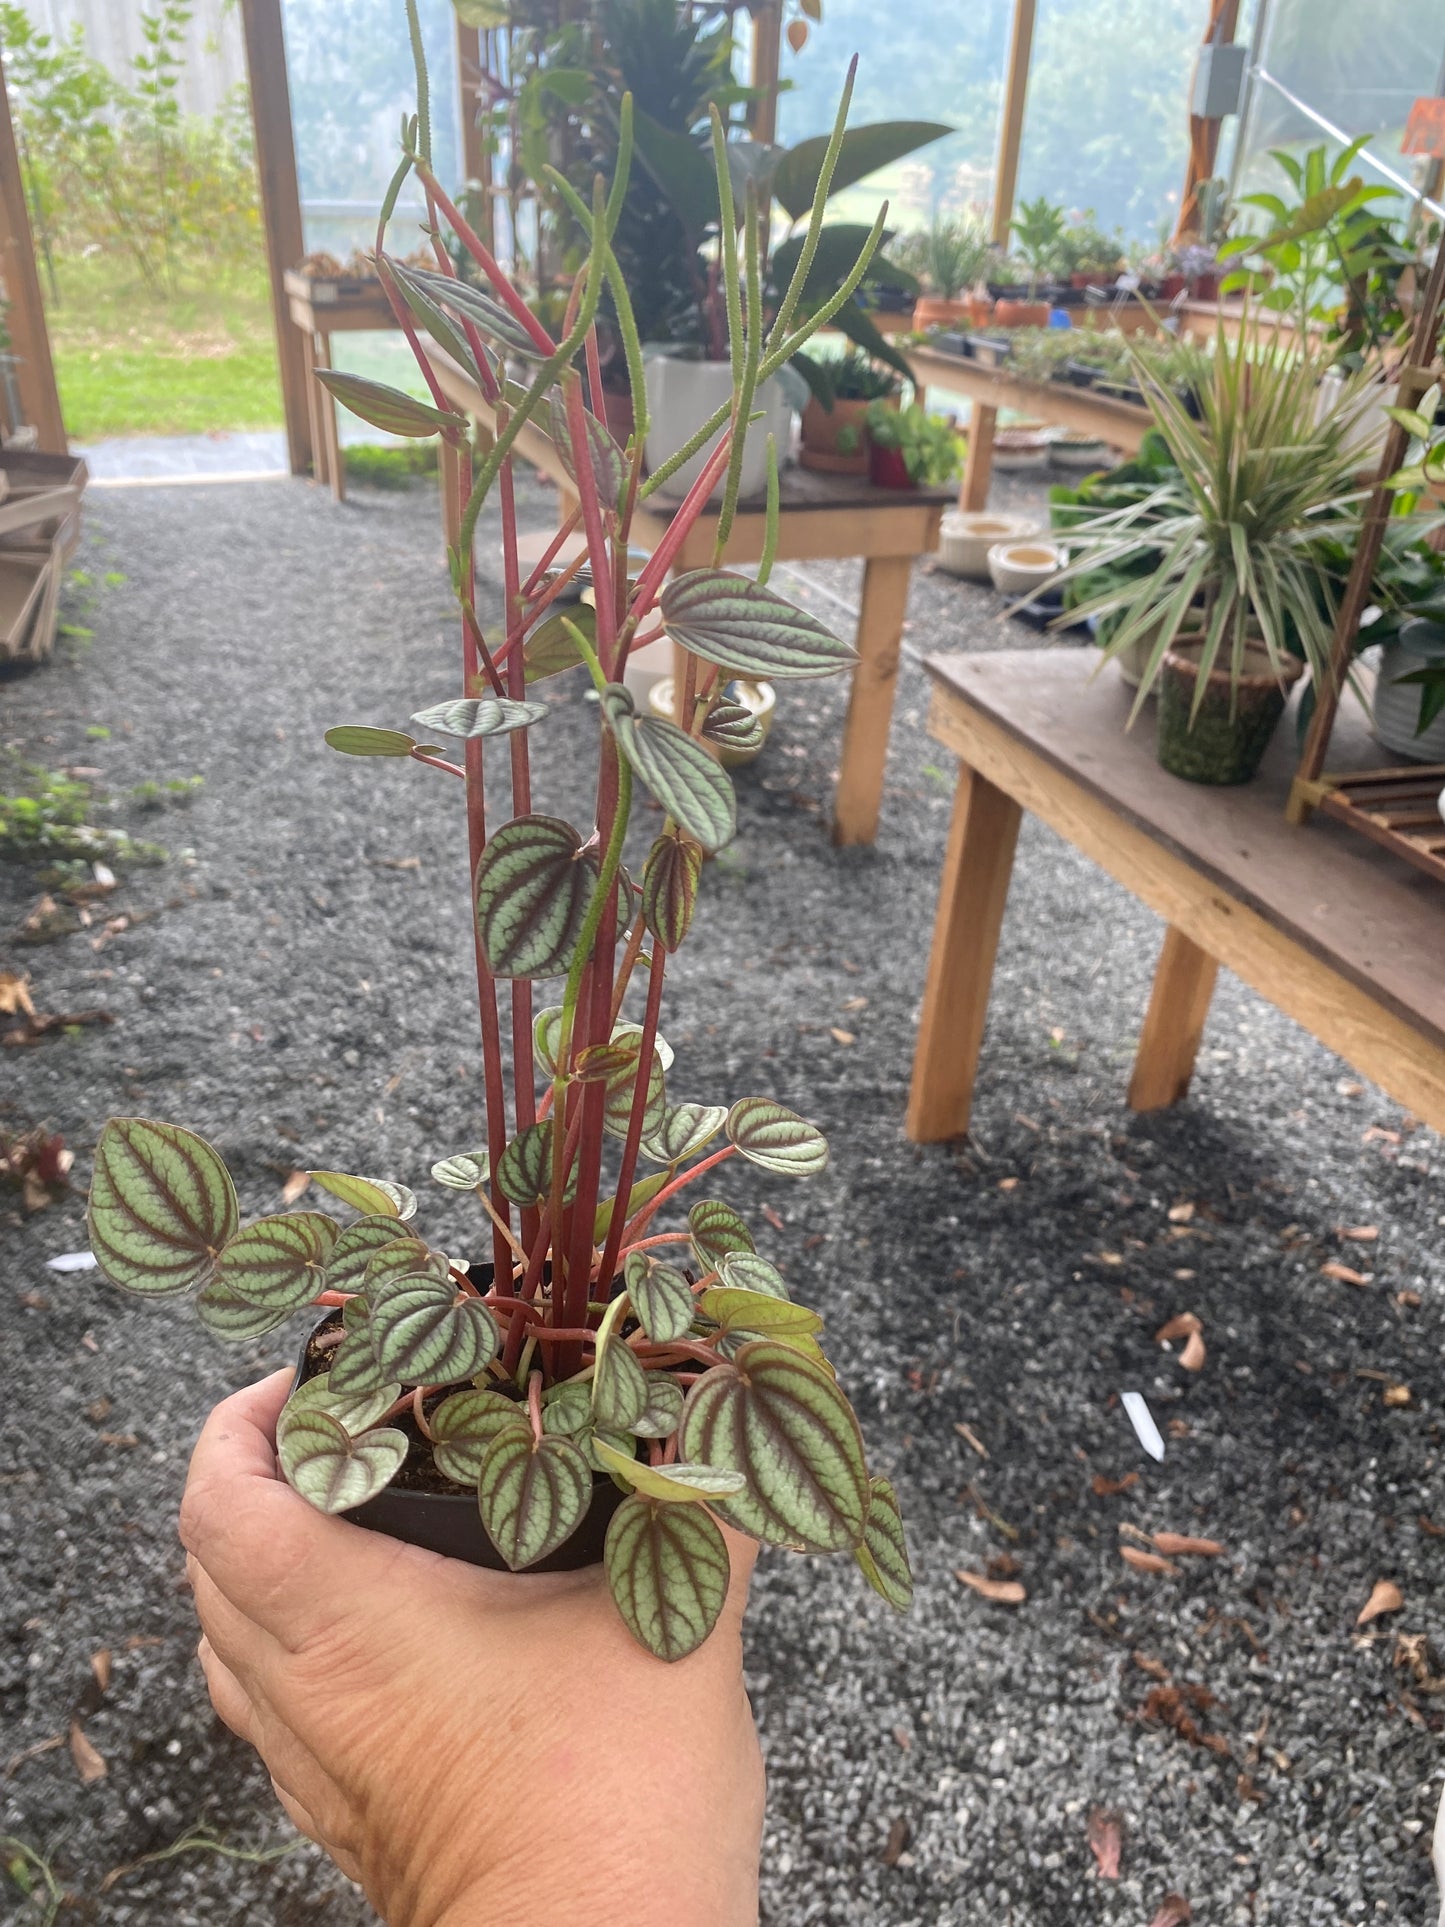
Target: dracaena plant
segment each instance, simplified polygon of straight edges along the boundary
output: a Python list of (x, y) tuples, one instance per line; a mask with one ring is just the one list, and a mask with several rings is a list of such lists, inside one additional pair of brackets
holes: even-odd
[[(630, 303), (611, 243), (631, 151), (626, 103), (616, 177), (577, 210), (591, 242), (554, 340), (447, 197), (431, 169), (425, 72), (418, 61), (419, 104), (378, 229), (377, 266), (434, 402), (344, 376), (325, 378), (367, 420), (408, 435), (439, 435), (460, 529), (450, 560), (460, 616), (461, 691), (413, 719), (424, 734), (345, 723), (327, 735), (341, 753), (408, 758), (456, 795), (468, 825), (486, 1117), (478, 1140), (430, 1166), (436, 1183), (475, 1195), (488, 1264), (437, 1249), (417, 1227), (416, 1196), (402, 1183), (321, 1170), (312, 1179), (356, 1216), (296, 1209), (241, 1225), (235, 1188), (217, 1151), (175, 1124), (112, 1118), (97, 1147), (88, 1221), (94, 1253), (110, 1281), (148, 1295), (194, 1291), (201, 1320), (223, 1338), (252, 1340), (311, 1303), (333, 1308), (309, 1347), (316, 1370), (292, 1393), (278, 1430), (283, 1475), (318, 1508), (343, 1513), (399, 1481), (474, 1489), (484, 1529), (507, 1566), (521, 1571), (559, 1552), (610, 1479), (624, 1491), (607, 1529), (604, 1560), (619, 1611), (636, 1637), (662, 1659), (679, 1659), (708, 1636), (727, 1591), (728, 1555), (717, 1517), (763, 1542), (854, 1556), (870, 1584), (901, 1610), (912, 1590), (896, 1497), (887, 1479), (869, 1476), (857, 1420), (819, 1345), (820, 1316), (796, 1302), (738, 1211), (713, 1189), (730, 1160), (788, 1180), (820, 1173), (829, 1154), (819, 1129), (767, 1095), (714, 1104), (674, 1096), (672, 1055), (658, 1029), (666, 963), (690, 933), (706, 863), (734, 834), (734, 793), (714, 751), (754, 740), (751, 714), (724, 694), (728, 676), (817, 677), (843, 669), (853, 652), (769, 585), (713, 566), (668, 580), (672, 562), (720, 475), (726, 478), (716, 540), (720, 559), (737, 502), (741, 439), (756, 387), (830, 317), (827, 304), (795, 323), (810, 248), (765, 333), (755, 219), (734, 223), (719, 124), (717, 190), (745, 259), (727, 277), (735, 396), (661, 472), (641, 474), (647, 403)], [(590, 674), (600, 699), (594, 821), (580, 828), (542, 811), (533, 796), (528, 736), (548, 715), (528, 686), (558, 673)], [(525, 576), (518, 559), (511, 451), (524, 422), (553, 437), (580, 499), (539, 565)], [(678, 725), (637, 714), (621, 679), (630, 650), (665, 631), (690, 651)], [(627, 343), (637, 428), (625, 449), (603, 427), (595, 319), (605, 282)], [(635, 504), (721, 429), (719, 445), (645, 566), (628, 560)], [(387, 217), (409, 172), (427, 194), (437, 272), (406, 269), (386, 251)], [(505, 613), (488, 629), (476, 610), (473, 535), (483, 501), (500, 504)], [(434, 369), (439, 351), (465, 364), (496, 410), (496, 435), (484, 452), (446, 400)], [(622, 860), (637, 785), (666, 812), (635, 880)], [(515, 816), (488, 823), (482, 802), (497, 759), (508, 769)], [(808, 233), (814, 242), (848, 107), (845, 91)], [(591, 610), (557, 600), (582, 566), (595, 589)], [(835, 300), (848, 300), (882, 231), (883, 211)], [(451, 278), (449, 241), (470, 253), (482, 285)], [(585, 562), (556, 561), (573, 530), (583, 533)]]

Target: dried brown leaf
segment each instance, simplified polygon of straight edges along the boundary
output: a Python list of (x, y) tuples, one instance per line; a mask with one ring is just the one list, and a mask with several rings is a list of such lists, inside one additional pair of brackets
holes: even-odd
[(1365, 1274), (1335, 1261), (1327, 1261), (1320, 1266), (1322, 1275), (1335, 1281), (1349, 1284), (1358, 1287), (1366, 1287), (1371, 1283), (1373, 1274)]
[(1196, 1206), (1192, 1201), (1182, 1201), (1170, 1207), (1167, 1214), (1168, 1222), (1175, 1224), (1188, 1224), (1195, 1216)]
[(1092, 1482), (1092, 1491), (1096, 1497), (1104, 1498), (1118, 1496), (1134, 1487), (1139, 1481), (1139, 1474), (1132, 1470), (1121, 1478), (1113, 1479), (1099, 1473), (1094, 1475)]
[(1139, 1650), (1134, 1650), (1132, 1657), (1135, 1665), (1148, 1676), (1166, 1685), (1170, 1684), (1172, 1676), (1163, 1661)]
[(1023, 1603), (1027, 1596), (1024, 1586), (1016, 1580), (996, 1580), (981, 1574), (961, 1569), (954, 1574), (957, 1580), (995, 1603), (1014, 1605)]
[(1225, 1547), (1216, 1540), (1164, 1531), (1152, 1535), (1154, 1547), (1161, 1553), (1173, 1556), (1219, 1557), (1224, 1555)]
[(1398, 1586), (1390, 1580), (1378, 1580), (1373, 1588), (1369, 1598), (1357, 1616), (1356, 1625), (1363, 1625), (1382, 1615), (1401, 1610), (1404, 1604), (1403, 1596)]
[(104, 1759), (94, 1745), (85, 1734), (77, 1721), (71, 1721), (69, 1736), (69, 1745), (72, 1758), (82, 1783), (88, 1785), (100, 1781), (107, 1776), (108, 1768)]
[(1122, 1827), (1119, 1815), (1094, 1808), (1088, 1816), (1087, 1827), (1088, 1844), (1097, 1862), (1099, 1877), (1106, 1880), (1119, 1879), (1122, 1848)]
[(97, 1684), (102, 1694), (107, 1691), (111, 1680), (112, 1664), (112, 1655), (109, 1648), (101, 1648), (90, 1655), (90, 1665)]
[(289, 1206), (295, 1203), (306, 1191), (311, 1183), (311, 1174), (307, 1170), (293, 1169), (284, 1182), (281, 1195), (283, 1203)]
[(0, 971), (0, 1014), (34, 1017), (35, 1007), (29, 993), (29, 976), (6, 971)]
[(1202, 1324), (1198, 1316), (1190, 1311), (1175, 1315), (1156, 1331), (1155, 1338), (1158, 1343), (1174, 1342), (1202, 1332)]
[(1148, 1927), (1184, 1927), (1192, 1918), (1192, 1909), (1187, 1899), (1176, 1893), (1168, 1893), (1158, 1908)]
[(1120, 1547), (1120, 1556), (1128, 1564), (1136, 1569), (1150, 1574), (1167, 1576), (1177, 1574), (1179, 1568), (1168, 1559), (1156, 1553), (1152, 1553), (1131, 1545)]
[(1201, 1334), (1196, 1330), (1189, 1334), (1179, 1358), (1180, 1367), (1189, 1371), (1198, 1372), (1203, 1368), (1207, 1357), (1207, 1350)]
[(911, 1824), (906, 1818), (900, 1816), (894, 1819), (890, 1827), (887, 1840), (880, 1857), (884, 1865), (891, 1867), (896, 1865), (907, 1848), (912, 1833)]
[(986, 1460), (990, 1457), (987, 1449), (976, 1433), (965, 1422), (955, 1422), (954, 1429), (981, 1458)]
[(1336, 1226), (1336, 1235), (1347, 1241), (1364, 1243), (1373, 1242), (1379, 1238), (1379, 1227), (1374, 1225)]

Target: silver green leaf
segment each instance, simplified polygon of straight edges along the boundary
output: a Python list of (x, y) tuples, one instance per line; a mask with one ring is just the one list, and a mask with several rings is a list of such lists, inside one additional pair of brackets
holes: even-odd
[(437, 271), (413, 268), (408, 271), (410, 280), (439, 303), (470, 320), (483, 338), (507, 355), (537, 360), (542, 359), (537, 344), (509, 311), (482, 289)]
[(334, 1514), (349, 1510), (376, 1496), (396, 1474), (406, 1458), (409, 1443), (403, 1433), (393, 1428), (380, 1428), (353, 1440), (340, 1423), (325, 1410), (297, 1411), (278, 1438), (277, 1453), (284, 1476), (298, 1493), (321, 1511)]
[[(627, 1136), (640, 1068), (639, 1037), (615, 1038), (604, 1050), (621, 1058), (621, 1067), (606, 1070), (606, 1092), (603, 1115), (603, 1129), (609, 1135), (621, 1139)], [(643, 1136), (647, 1136), (664, 1125), (666, 1115), (665, 1073), (661, 1053), (654, 1048), (650, 1065), (642, 1119)]]
[(694, 1203), (687, 1216), (694, 1256), (705, 1271), (717, 1268), (724, 1257), (733, 1252), (754, 1252), (755, 1243), (743, 1220), (731, 1206), (722, 1200), (706, 1199)]
[(361, 757), (388, 757), (407, 758), (416, 744), (416, 739), (400, 731), (360, 725), (340, 725), (326, 730), (324, 740), (328, 746), (340, 753)]
[(216, 1336), (228, 1342), (238, 1343), (254, 1340), (277, 1328), (291, 1316), (289, 1308), (263, 1309), (246, 1303), (216, 1279), (212, 1279), (196, 1296), (195, 1306), (202, 1323)]
[(370, 1215), (358, 1219), (341, 1232), (329, 1255), (326, 1266), (326, 1288), (347, 1293), (362, 1291), (367, 1268), (377, 1253), (400, 1239), (400, 1222), (394, 1215)]
[(730, 1574), (728, 1552), (721, 1531), (700, 1505), (660, 1503), (635, 1494), (623, 1501), (610, 1523), (603, 1553), (610, 1589), (626, 1625), (640, 1644), (665, 1661), (678, 1661), (697, 1649), (713, 1629), (726, 1599)]
[(634, 1490), (658, 1502), (694, 1504), (722, 1499), (739, 1494), (744, 1488), (743, 1475), (711, 1466), (675, 1462), (665, 1466), (654, 1466), (630, 1453), (625, 1453), (599, 1442), (598, 1456), (603, 1468), (612, 1473)]
[(482, 1372), (499, 1349), (499, 1333), (489, 1310), (475, 1298), (458, 1299), (451, 1281), (439, 1284), (432, 1276), (423, 1274), (392, 1279), (373, 1297), (370, 1328), (373, 1351), (385, 1373), (405, 1385), (458, 1383)]
[(438, 1286), (448, 1285), (450, 1275), (446, 1259), (442, 1254), (431, 1252), (421, 1239), (410, 1236), (397, 1236), (373, 1253), (363, 1274), (362, 1287), (368, 1298), (374, 1299), (378, 1292), (393, 1279), (414, 1274), (424, 1274), (433, 1278)]
[(650, 1438), (667, 1438), (677, 1429), (684, 1401), (683, 1389), (672, 1375), (655, 1371), (646, 1373), (647, 1403), (643, 1411), (628, 1429), (636, 1436)]
[(772, 1263), (755, 1252), (735, 1251), (722, 1255), (716, 1265), (724, 1284), (739, 1290), (763, 1294), (785, 1300), (791, 1299), (783, 1276)]
[(470, 1152), (455, 1154), (430, 1166), (430, 1175), (435, 1182), (447, 1188), (469, 1191), (476, 1191), (488, 1183), (490, 1172), (489, 1156), (485, 1148)]
[(574, 1441), (582, 1452), (592, 1472), (610, 1475), (610, 1469), (599, 1454), (599, 1448), (604, 1445), (625, 1457), (630, 1457), (635, 1454), (636, 1440), (628, 1434), (590, 1427), (576, 1436)]
[(870, 1502), (863, 1540), (854, 1550), (854, 1556), (870, 1586), (897, 1611), (906, 1613), (912, 1601), (913, 1585), (903, 1525), (894, 1487), (886, 1477), (876, 1476), (870, 1481)]
[(570, 1379), (554, 1386), (543, 1394), (542, 1419), (544, 1432), (575, 1436), (591, 1427), (591, 1380)]
[(674, 724), (655, 717), (637, 717), (631, 694), (621, 685), (609, 685), (602, 697), (603, 713), (621, 753), (650, 792), (678, 825), (706, 851), (714, 854), (732, 839), (736, 828), (736, 805), (731, 779), (705, 747)]
[(339, 1226), (323, 1213), (304, 1211), (263, 1217), (238, 1232), (222, 1249), (217, 1260), (217, 1282), (230, 1294), (258, 1308), (290, 1312), (312, 1302), (327, 1287), (325, 1266), (337, 1241)]
[(704, 659), (742, 676), (781, 680), (823, 677), (854, 665), (857, 651), (831, 633), (824, 625), (768, 587), (731, 572), (710, 569), (688, 572), (669, 582), (659, 599), (663, 623), (676, 643)]
[[(465, 334), (446, 314), (434, 297), (417, 277), (417, 271), (399, 262), (388, 260), (387, 267), (413, 314), (435, 341), (482, 387), (482, 378), (472, 346)], [(493, 381), (500, 382), (500, 369), (488, 355), (488, 369)]]
[[(584, 408), (583, 413), (591, 465), (600, 502), (604, 510), (619, 508), (622, 494), (628, 483), (630, 470), (625, 456), (604, 425), (591, 411)], [(575, 483), (577, 478), (576, 463), (565, 403), (560, 392), (555, 390), (550, 398), (551, 434), (563, 467)]]
[(545, 718), (548, 713), (548, 705), (489, 697), (458, 699), (433, 706), (413, 715), (412, 720), (428, 731), (462, 740), (489, 737), (525, 728)]
[(723, 698), (714, 703), (703, 723), (701, 732), (703, 739), (733, 752), (752, 753), (760, 749), (765, 739), (764, 726), (756, 711), (744, 704)]
[(685, 1102), (667, 1106), (661, 1121), (655, 1130), (644, 1137), (641, 1149), (651, 1161), (674, 1165), (696, 1155), (711, 1141), (724, 1126), (728, 1114), (726, 1108)]
[(624, 1263), (624, 1283), (633, 1309), (649, 1339), (661, 1343), (681, 1338), (690, 1330), (695, 1314), (693, 1293), (686, 1277), (674, 1267), (653, 1260), (647, 1251), (632, 1251)]
[(729, 1111), (726, 1126), (728, 1137), (740, 1153), (750, 1161), (775, 1174), (793, 1177), (813, 1176), (828, 1166), (828, 1143), (819, 1129), (786, 1107), (763, 1097), (739, 1099)]
[(467, 422), (464, 416), (438, 409), (386, 384), (340, 370), (327, 368), (315, 370), (316, 377), (348, 410), (384, 432), (410, 438), (430, 437), (443, 428), (467, 429)]
[(416, 1196), (409, 1188), (384, 1180), (377, 1180), (329, 1170), (317, 1170), (310, 1173), (312, 1181), (344, 1203), (368, 1216), (390, 1216), (405, 1221), (414, 1216), (417, 1208)]
[(533, 1024), (533, 1046), (535, 1059), (549, 1077), (557, 1073), (557, 1052), (560, 1047), (563, 1020), (565, 1013), (562, 1006), (547, 1006), (536, 1012)]
[(641, 905), (644, 922), (650, 934), (671, 954), (683, 943), (695, 912), (704, 854), (698, 845), (674, 831), (658, 838), (653, 844), (644, 869), (641, 888)]
[(139, 1293), (164, 1295), (211, 1281), (218, 1253), (238, 1229), (239, 1213), (234, 1187), (221, 1157), (204, 1140), (174, 1125), (120, 1116), (107, 1122), (97, 1144), (87, 1215), (90, 1246), (104, 1275), (114, 1284)]
[(493, 974), (507, 979), (558, 976), (567, 968), (582, 928), (596, 873), (582, 857), (579, 832), (558, 819), (529, 813), (503, 824), (490, 838), (476, 869), (476, 911), (482, 948)]
[(398, 1381), (382, 1367), (373, 1349), (369, 1318), (347, 1332), (341, 1343), (332, 1353), (328, 1375), (331, 1391), (349, 1396), (380, 1392), (381, 1388)]
[(507, 1428), (495, 1436), (484, 1453), (478, 1486), (479, 1507), (484, 1528), (511, 1571), (525, 1570), (558, 1548), (580, 1524), (590, 1502), (594, 1480), (584, 1455), (570, 1439), (549, 1434), (536, 1441), (530, 1429)]
[(577, 629), (596, 648), (596, 612), (591, 607), (574, 605), (549, 616), (531, 631), (523, 647), (525, 682), (529, 685), (578, 666), (584, 659), (572, 630)]
[(470, 1389), (450, 1394), (427, 1417), (434, 1435), (433, 1456), (438, 1469), (447, 1477), (464, 1486), (476, 1487), (485, 1453), (495, 1437), (508, 1429), (518, 1429), (530, 1439), (530, 1428), (524, 1407), (517, 1401), (488, 1389)]
[(850, 1404), (826, 1370), (790, 1346), (764, 1338), (742, 1346), (732, 1363), (711, 1369), (690, 1388), (678, 1436), (681, 1457), (743, 1473), (747, 1492), (718, 1506), (722, 1515), (742, 1530), (770, 1543), (797, 1544), (817, 1553), (854, 1548), (862, 1539), (869, 1506), (869, 1489), (860, 1432)]
[[(498, 1186), (507, 1198), (520, 1205), (529, 1206), (538, 1204), (551, 1195), (553, 1147), (553, 1122), (548, 1119), (528, 1127), (509, 1143), (499, 1159), (496, 1174)], [(564, 1183), (564, 1202), (570, 1202), (576, 1193), (578, 1176), (575, 1159)]]
[(634, 1352), (621, 1339), (611, 1336), (600, 1345), (596, 1355), (592, 1385), (592, 1416), (597, 1427), (616, 1432), (627, 1432), (646, 1409), (648, 1402), (646, 1375)]
[(293, 1388), (278, 1419), (278, 1438), (294, 1415), (305, 1410), (321, 1410), (337, 1421), (349, 1435), (354, 1437), (376, 1423), (396, 1401), (402, 1391), (399, 1382), (384, 1383), (372, 1390), (347, 1394), (333, 1390), (329, 1373), (322, 1373)]
[(725, 1331), (740, 1330), (781, 1338), (788, 1335), (812, 1336), (822, 1329), (823, 1320), (816, 1312), (775, 1295), (727, 1286), (717, 1286), (701, 1292), (699, 1300), (700, 1308)]

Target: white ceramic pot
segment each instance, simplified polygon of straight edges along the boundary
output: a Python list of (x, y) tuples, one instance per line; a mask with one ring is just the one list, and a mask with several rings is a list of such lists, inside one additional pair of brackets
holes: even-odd
[[(649, 470), (656, 470), (682, 448), (718, 408), (733, 398), (731, 363), (691, 361), (658, 354), (647, 360), (644, 373), (650, 422), (645, 451)], [(758, 417), (747, 431), (740, 487), (743, 499), (764, 494), (767, 480), (767, 436), (774, 433), (780, 466), (787, 456), (791, 426), (791, 411), (783, 384), (774, 377), (758, 387), (752, 410)], [(680, 501), (699, 476), (719, 437), (714, 437), (660, 486), (659, 494)], [(708, 500), (719, 500), (724, 486), (721, 477)]]
[(1038, 538), (996, 544), (988, 550), (987, 561), (990, 578), (998, 592), (1011, 596), (1026, 596), (1038, 590), (1065, 565), (1065, 555), (1059, 547)]
[[(1379, 382), (1355, 406), (1345, 430), (1345, 445), (1357, 453), (1361, 470), (1378, 465), (1391, 424), (1386, 409), (1399, 404), (1399, 384)], [(1347, 379), (1338, 370), (1330, 369), (1320, 379), (1315, 415), (1318, 425), (1341, 406)]]
[(941, 517), (938, 565), (948, 573), (980, 581), (989, 580), (988, 550), (996, 544), (1021, 539), (1037, 532), (1037, 525), (1024, 516), (1011, 516), (998, 513), (949, 510)]
[[(752, 711), (762, 728), (763, 739), (755, 750), (742, 750), (713, 745), (718, 761), (725, 767), (736, 767), (750, 762), (760, 755), (772, 725), (776, 701), (775, 687), (768, 682), (737, 679), (728, 684), (728, 693), (731, 698)], [(669, 674), (653, 682), (648, 690), (647, 701), (652, 713), (663, 721), (674, 721), (674, 680)]]
[(1422, 690), (1419, 684), (1401, 683), (1396, 679), (1426, 666), (1426, 659), (1396, 642), (1382, 648), (1377, 674), (1373, 707), (1374, 734), (1385, 748), (1409, 761), (1428, 763), (1445, 762), (1445, 712), (1438, 716), (1423, 733), (1416, 733)]

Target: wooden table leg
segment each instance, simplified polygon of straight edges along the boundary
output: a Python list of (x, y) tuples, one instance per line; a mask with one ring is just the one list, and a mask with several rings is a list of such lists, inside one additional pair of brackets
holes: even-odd
[(960, 509), (970, 512), (981, 512), (987, 508), (991, 477), (994, 438), (998, 412), (995, 407), (974, 402), (968, 432), (968, 450), (959, 501)]
[(1020, 804), (965, 765), (960, 770), (942, 878), (915, 1055), (906, 1125), (907, 1135), (916, 1142), (939, 1141), (962, 1135), (967, 1129), (993, 971), (1021, 815)]
[(1187, 1093), (1217, 974), (1217, 961), (1172, 925), (1166, 929), (1144, 1025), (1141, 1032), (1127, 1099), (1132, 1110), (1147, 1111), (1173, 1106)]
[(903, 626), (913, 558), (888, 556), (866, 561), (856, 643), (860, 659), (854, 671), (842, 742), (839, 779), (834, 809), (833, 841), (840, 845), (870, 844), (876, 839)]
[(304, 389), (309, 425), (313, 482), (324, 485), (328, 480), (325, 441), (322, 429), (322, 405), (326, 398), (320, 383), (316, 379), (315, 338), (311, 330), (302, 328), (301, 332), (301, 362), (304, 378)]

